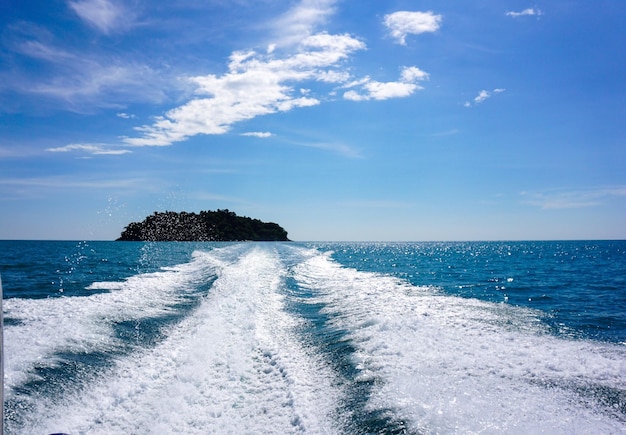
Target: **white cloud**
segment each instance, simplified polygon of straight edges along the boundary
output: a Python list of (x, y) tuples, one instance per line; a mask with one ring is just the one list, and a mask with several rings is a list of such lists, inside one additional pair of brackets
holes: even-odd
[(345, 92), (343, 95), (344, 99), (350, 100), (353, 101), (365, 101), (369, 99), (367, 96), (359, 94), (359, 93), (353, 90), (352, 90)]
[(543, 15), (542, 11), (538, 9), (530, 8), (528, 8), (518, 12), (514, 11), (510, 11), (506, 12), (507, 17), (508, 16), (514, 17), (527, 16), (539, 16)]
[(351, 78), (350, 74), (346, 71), (336, 71), (330, 70), (332, 71), (321, 71), (318, 75), (316, 80), (329, 83), (344, 83)]
[[(314, 33), (319, 26), (326, 22), (329, 16), (334, 13), (334, 5), (337, 0), (303, 0), (271, 24), (274, 29), (275, 35), (281, 46), (296, 44)], [(276, 43), (273, 44), (272, 52), (276, 46)]]
[(333, 74), (338, 78), (347, 76), (337, 72), (341, 62), (354, 52), (365, 48), (365, 43), (348, 35), (333, 35), (321, 33), (307, 37), (303, 40), (295, 54), (282, 58), (259, 54), (253, 51), (236, 52), (231, 55), (227, 73), (219, 76), (213, 74), (189, 78), (190, 82), (195, 85), (197, 97), (157, 118), (153, 124), (138, 127), (141, 137), (123, 139), (127, 144), (138, 146), (162, 146), (171, 144), (199, 134), (222, 134), (228, 131), (233, 124), (260, 116), (320, 104), (317, 98), (301, 94), (294, 84), (310, 81), (327, 80)]
[(556, 191), (545, 193), (534, 193), (522, 192), (521, 195), (526, 198), (522, 202), (525, 204), (539, 207), (546, 210), (553, 209), (563, 209), (582, 208), (599, 206), (612, 199), (617, 198), (626, 198), (626, 186), (616, 186), (614, 187), (605, 187), (566, 191)]
[(89, 154), (96, 155), (119, 155), (126, 154), (132, 152), (132, 151), (124, 149), (114, 149), (110, 148), (106, 145), (102, 144), (70, 144), (65, 146), (45, 149), (46, 151), (53, 152), (64, 152), (81, 151)]
[(429, 32), (434, 32), (440, 28), (442, 17), (441, 15), (437, 15), (432, 12), (421, 12), (400, 11), (384, 16), (384, 23), (390, 30), (393, 37), (402, 45), (406, 45), (406, 36), (410, 34), (419, 34)]
[(417, 81), (425, 80), (429, 78), (429, 74), (423, 71), (416, 67), (412, 66), (413, 67), (407, 67), (403, 68), (401, 75), (401, 80), (406, 83), (409, 83)]
[(77, 0), (68, 2), (68, 6), (82, 19), (92, 26), (96, 28), (103, 33), (107, 34), (119, 29), (127, 27), (132, 21), (132, 14), (119, 4), (109, 0)]
[(487, 98), (491, 97), (491, 93), (490, 92), (485, 90), (481, 90), (478, 95), (474, 98), (474, 102), (476, 103), (480, 103), (487, 99)]
[(365, 76), (365, 77), (345, 83), (342, 87), (345, 88), (351, 88), (364, 85), (372, 80), (369, 76)]
[(383, 100), (393, 98), (400, 98), (409, 96), (417, 90), (424, 89), (415, 82), (427, 80), (430, 75), (416, 67), (403, 67), (399, 81), (391, 82), (381, 82), (372, 80), (368, 77), (364, 79), (350, 83), (344, 87), (352, 87), (361, 86), (361, 93), (351, 90), (344, 93), (343, 98), (349, 100), (354, 101)]
[(369, 93), (370, 98), (377, 100), (383, 100), (391, 98), (399, 98), (411, 95), (418, 87), (418, 86), (412, 83), (396, 82), (385, 82), (385, 83), (373, 81), (366, 84), (365, 88)]
[(243, 136), (248, 136), (260, 138), (267, 138), (272, 136), (274, 135), (270, 132), (247, 132), (240, 134)]
[(133, 114), (130, 114), (122, 112), (118, 113), (117, 112), (116, 116), (125, 119), (133, 119), (137, 117)]
[(474, 105), (479, 104), (490, 98), (495, 94), (497, 94), (507, 91), (503, 88), (497, 88), (491, 91), (485, 90), (481, 90), (478, 94), (473, 100), (472, 102), (468, 101), (464, 102), (464, 107), (471, 107)]

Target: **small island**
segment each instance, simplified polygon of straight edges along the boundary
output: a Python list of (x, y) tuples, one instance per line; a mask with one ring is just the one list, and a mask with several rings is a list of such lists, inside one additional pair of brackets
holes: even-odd
[(256, 219), (238, 216), (227, 209), (221, 210), (215, 211), (203, 211), (199, 213), (179, 212), (157, 212), (147, 217), (141, 222), (134, 222), (125, 227), (117, 241), (288, 241), (287, 232), (279, 225), (271, 222), (267, 223)]

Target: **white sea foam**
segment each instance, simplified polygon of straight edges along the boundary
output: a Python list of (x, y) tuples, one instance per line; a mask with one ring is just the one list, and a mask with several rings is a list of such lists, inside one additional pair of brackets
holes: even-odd
[(95, 282), (88, 288), (111, 290), (106, 293), (98, 293), (85, 297), (66, 297), (42, 299), (9, 299), (4, 302), (5, 317), (10, 318), (13, 323), (5, 325), (5, 384), (7, 388), (7, 396), (11, 396), (11, 388), (25, 381), (34, 366), (52, 366), (57, 363), (54, 355), (60, 352), (84, 353), (115, 350), (120, 344), (116, 338), (112, 326), (116, 322), (137, 320), (167, 314), (176, 303), (180, 302), (185, 293), (196, 288), (199, 280), (205, 279), (216, 265), (205, 261), (201, 262), (196, 261), (158, 272), (133, 276), (122, 282)]
[[(347, 331), (356, 348), (355, 363), (362, 377), (379, 379), (368, 404), (373, 409), (391, 408), (411, 422), (414, 429), (424, 433), (500, 433), (601, 434), (624, 433), (625, 426), (588, 393), (605, 388), (626, 389), (626, 351), (621, 346), (591, 342), (560, 339), (547, 334), (538, 320), (538, 311), (437, 294), (433, 289), (415, 287), (397, 279), (341, 267), (325, 255), (318, 255), (294, 268), (294, 276), (300, 285), (319, 293), (317, 300), (323, 303), (336, 326)], [(587, 399), (576, 393), (584, 388)]]
[[(85, 389), (79, 397), (54, 398), (55, 405), (46, 410), (44, 405), (28, 429), (35, 434), (56, 431), (96, 434), (125, 433), (143, 434), (162, 433), (332, 433), (333, 413), (342, 394), (334, 385), (332, 372), (313, 351), (302, 346), (294, 333), (297, 321), (284, 311), (281, 285), (285, 270), (273, 251), (256, 247), (233, 262), (223, 262), (217, 269), (218, 278), (203, 302), (193, 313), (171, 329), (167, 338), (155, 347), (119, 361), (105, 379)], [(206, 253), (195, 258), (215, 262), (215, 253)]]
[(336, 412), (346, 400), (345, 385), (314, 349), (305, 346), (295, 331), (304, 325), (285, 311), (283, 280), (288, 271), (281, 261), (288, 261), (296, 281), (314, 295), (310, 302), (322, 304), (335, 326), (346, 331), (355, 348), (354, 361), (362, 379), (376, 379), (368, 404), (369, 409), (391, 409), (420, 433), (607, 434), (624, 433), (623, 414), (616, 419), (593, 394), (603, 395), (603, 389), (626, 390), (626, 350), (623, 346), (556, 338), (547, 333), (534, 310), (447, 296), (433, 289), (413, 286), (399, 279), (341, 267), (328, 256), (296, 247), (282, 248), (281, 259), (271, 247), (242, 244), (206, 252), (197, 252), (189, 263), (114, 283), (94, 283), (91, 288), (111, 290), (86, 297), (4, 301), (8, 316), (19, 323), (6, 327), (8, 396), (12, 395), (12, 387), (26, 380), (33, 365), (51, 365), (56, 352), (107, 351), (119, 346), (112, 327), (115, 322), (159, 316), (170, 311), (187, 292), (193, 292), (212, 275), (218, 277), (198, 307), (165, 332), (166, 338), (154, 347), (139, 349), (114, 361), (114, 365), (91, 383), (65, 396), (37, 397), (36, 409), (23, 416), (24, 426), (19, 433), (47, 433), (63, 431), (72, 434), (151, 433), (337, 433), (342, 426)]

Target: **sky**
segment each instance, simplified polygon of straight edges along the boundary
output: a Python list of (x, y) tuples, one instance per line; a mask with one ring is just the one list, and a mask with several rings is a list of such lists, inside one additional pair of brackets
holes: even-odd
[(248, 0), (3, 0), (0, 6), (0, 239), (114, 240), (125, 226), (157, 211), (198, 211), (224, 209), (284, 226), (293, 241), (375, 241), (626, 239), (626, 3), (622, 0), (476, 1)]

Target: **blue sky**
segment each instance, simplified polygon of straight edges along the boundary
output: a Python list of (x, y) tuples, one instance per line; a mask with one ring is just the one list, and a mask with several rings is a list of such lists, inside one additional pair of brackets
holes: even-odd
[(240, 0), (178, 0), (174, 2), (139, 0), (4, 0), (0, 6), (0, 239), (115, 239), (127, 223), (140, 220), (155, 211), (194, 211), (223, 209), (283, 225), (293, 240), (478, 240), (626, 238), (626, 3), (622, 0), (528, 2), (489, 0), (466, 1)]

